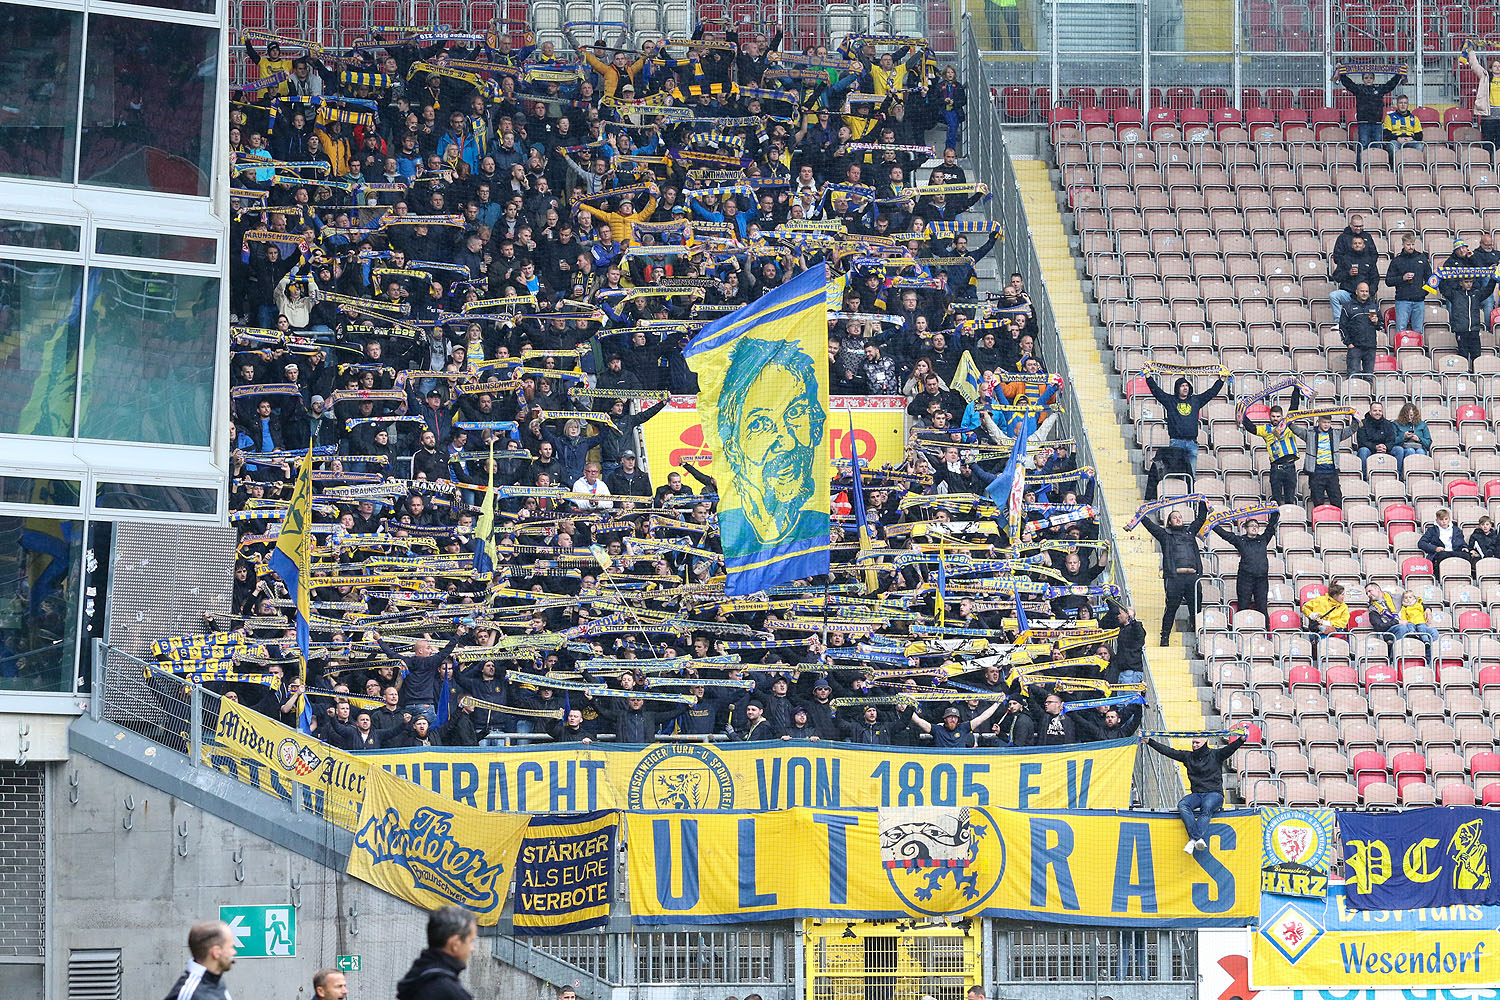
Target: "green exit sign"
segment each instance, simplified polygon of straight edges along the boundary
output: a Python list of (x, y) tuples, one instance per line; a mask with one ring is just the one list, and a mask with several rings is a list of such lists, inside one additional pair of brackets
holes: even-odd
[(361, 956), (357, 955), (341, 955), (336, 957), (335, 967), (338, 971), (345, 972), (357, 972), (361, 971)]
[(220, 906), (219, 912), (220, 919), (229, 926), (230, 933), (235, 936), (239, 958), (295, 957), (296, 910), (290, 905), (253, 905), (248, 906)]

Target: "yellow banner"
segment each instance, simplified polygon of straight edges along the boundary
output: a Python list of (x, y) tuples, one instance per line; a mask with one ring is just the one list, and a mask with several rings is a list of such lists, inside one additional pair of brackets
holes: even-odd
[(829, 572), (830, 476), (828, 449), (827, 267), (821, 262), (702, 330), (683, 350), (686, 362), (698, 376), (701, 392), (698, 399), (705, 445), (717, 451), (714, 463), (719, 527), (726, 575), (725, 594), (733, 596), (747, 595), (774, 585)]
[(358, 754), (359, 762), (384, 768), (441, 795), (481, 810), (529, 813), (566, 813), (614, 809), (647, 810), (775, 810), (803, 806), (839, 809), (890, 806), (985, 806), (1026, 809), (1128, 809), (1138, 742), (1131, 740), (1043, 748), (949, 751), (805, 743), (734, 745), (667, 743), (641, 747), (582, 746), (558, 748), (392, 750)]
[(456, 904), (474, 912), (481, 925), (497, 925), (505, 904), (516, 857), (530, 817), (487, 813), (461, 805), (377, 769), (371, 773), (346, 873), (427, 910)]
[(1471, 905), (1405, 910), (1366, 910), (1349, 907), (1342, 884), (1332, 883), (1326, 897), (1314, 899), (1267, 895), (1262, 896), (1260, 927), (1252, 933), (1250, 979), (1255, 989), (1344, 990), (1355, 988), (1421, 989), (1493, 986), (1500, 978), (1500, 907)]
[(877, 919), (910, 915), (960, 917), (988, 916), (1077, 923), (1225, 926), (1244, 925), (1257, 914), (1261, 818), (1254, 812), (1221, 814), (1210, 827), (1208, 849), (1184, 855), (1186, 837), (1180, 818), (1156, 814), (1033, 812), (978, 808), (966, 810), (971, 859), (965, 867), (889, 867), (882, 856), (881, 813), (873, 811), (799, 809), (761, 814), (627, 815), (632, 920), (643, 924), (720, 923), (801, 917)]
[[(861, 462), (867, 468), (901, 464), (905, 454), (903, 434), (906, 402), (904, 397), (834, 397), (830, 398), (830, 415), (826, 428), (829, 461), (850, 460), (852, 449), (857, 447)], [(665, 408), (641, 427), (653, 486), (665, 486), (667, 475), (685, 461), (693, 462), (710, 474), (719, 475), (719, 470), (711, 466), (714, 456), (705, 443), (703, 429), (694, 397), (673, 397)], [(854, 428), (852, 439), (850, 433), (851, 415)]]
[(290, 782), (314, 790), (307, 804), (312, 810), (349, 829), (364, 797), (369, 764), (358, 756), (333, 747), (224, 698), (216, 725), (215, 745), (204, 747), (204, 758), (212, 767), (255, 787), (290, 800), (293, 793), (283, 783)]

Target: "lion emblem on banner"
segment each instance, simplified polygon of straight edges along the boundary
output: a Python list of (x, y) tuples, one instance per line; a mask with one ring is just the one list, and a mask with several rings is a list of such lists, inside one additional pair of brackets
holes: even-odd
[(632, 772), (628, 788), (628, 806), (632, 809), (684, 811), (726, 809), (733, 808), (734, 796), (733, 777), (723, 759), (708, 746), (693, 744), (666, 744), (652, 748)]
[(882, 860), (891, 886), (911, 913), (927, 916), (958, 916), (981, 908), (999, 887), (1005, 868), (1005, 846), (992, 816), (981, 808), (886, 808), (879, 811)]

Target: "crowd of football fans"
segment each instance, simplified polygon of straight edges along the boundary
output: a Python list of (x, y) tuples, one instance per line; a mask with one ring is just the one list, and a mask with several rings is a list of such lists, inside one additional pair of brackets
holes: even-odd
[[(1041, 745), (1128, 736), (1140, 725), (1144, 631), (1108, 580), (1109, 553), (1087, 504), (1092, 478), (1057, 431), (1060, 378), (1045, 372), (1020, 275), (981, 301), (975, 269), (999, 237), (979, 211), (989, 193), (959, 166), (966, 98), (952, 67), (937, 64), (921, 40), (853, 35), (836, 51), (779, 52), (783, 36), (699, 30), (689, 39), (633, 45), (627, 35), (566, 47), (514, 45), (508, 36), (385, 31), (346, 55), (292, 47), (288, 39), (246, 38), (259, 75), (233, 102), (233, 378), (233, 510), (239, 538), (231, 614), (195, 640), (199, 654), (162, 654), (168, 668), (347, 749), (525, 739), (650, 741), (661, 734), (715, 738)], [(841, 286), (828, 323), (832, 393), (908, 397), (905, 461), (855, 477), (848, 460), (835, 464), (834, 573), (745, 600), (725, 600), (710, 465), (639, 453), (636, 430), (672, 396), (698, 391), (682, 348), (700, 329), (821, 261)], [(312, 462), (311, 643), (304, 668), (291, 627), (294, 600), (268, 562), (303, 461)], [(1029, 435), (1027, 505), (1014, 525), (983, 496), (1022, 433)], [(862, 563), (854, 506), (861, 486), (876, 555)], [(494, 492), (494, 533), (478, 537), (485, 496)], [(1029, 613), (1031, 630), (1021, 648), (1003, 649)], [(1022, 583), (996, 592), (996, 575)]]

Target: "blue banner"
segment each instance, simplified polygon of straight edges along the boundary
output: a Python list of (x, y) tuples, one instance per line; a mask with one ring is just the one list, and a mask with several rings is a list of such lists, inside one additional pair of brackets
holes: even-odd
[(1356, 909), (1411, 909), (1471, 905), (1500, 905), (1500, 894), (1492, 875), (1493, 858), (1500, 852), (1500, 816), (1491, 810), (1468, 807), (1439, 807), (1392, 813), (1337, 813), (1347, 870), (1346, 898)]
[(608, 922), (613, 891), (616, 846), (620, 813), (611, 810), (571, 816), (533, 816), (516, 857), (513, 926), (515, 935), (547, 935), (603, 928)]

